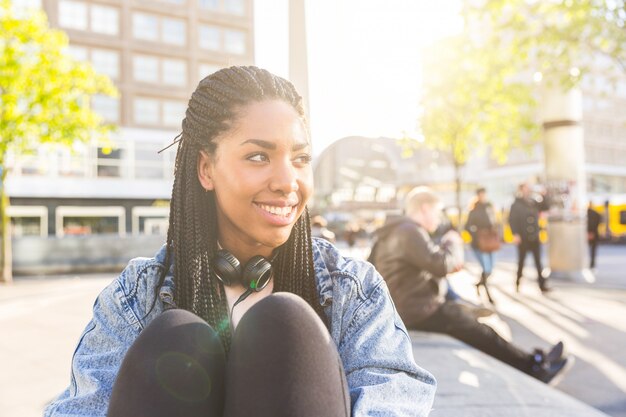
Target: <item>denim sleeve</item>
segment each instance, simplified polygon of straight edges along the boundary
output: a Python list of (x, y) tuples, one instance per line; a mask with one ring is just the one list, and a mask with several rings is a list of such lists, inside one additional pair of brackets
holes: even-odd
[(129, 305), (124, 289), (123, 283), (132, 277), (136, 277), (136, 271), (132, 263), (123, 271), (121, 275), (100, 293), (93, 306), (93, 317), (87, 325), (80, 338), (72, 359), (70, 386), (55, 400), (46, 407), (43, 417), (82, 416), (105, 416), (114, 381), (123, 358), (128, 348), (139, 334), (141, 327)]
[(430, 373), (416, 365), (413, 357), (411, 341), (405, 327), (396, 311), (385, 283), (381, 278), (368, 296), (356, 309), (352, 316), (341, 341), (339, 349), (348, 381), (352, 406), (352, 416), (370, 416), (423, 417), (428, 415), (433, 404), (436, 387), (436, 381)]

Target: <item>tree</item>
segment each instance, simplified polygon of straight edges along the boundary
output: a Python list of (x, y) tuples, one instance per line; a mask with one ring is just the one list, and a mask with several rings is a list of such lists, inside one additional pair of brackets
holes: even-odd
[(500, 162), (504, 162), (511, 148), (528, 145), (538, 137), (538, 126), (534, 123), (533, 112), (534, 100), (530, 77), (520, 77), (504, 58), (495, 50), (482, 47), (479, 40), (466, 30), (458, 35), (441, 40), (424, 53), (424, 76), (421, 99), (421, 113), (419, 124), (422, 136), (422, 143), (404, 140), (405, 147), (425, 146), (443, 151), (450, 156), (455, 172), (456, 206), (461, 214), (461, 204), (462, 168), (473, 153), (490, 149), (491, 156)]
[(65, 51), (68, 44), (67, 36), (63, 32), (50, 29), (45, 14), (37, 10), (26, 11), (15, 8), (9, 0), (0, 0), (0, 219), (0, 243), (2, 247), (0, 254), (3, 270), (1, 280), (11, 281), (11, 261), (9, 220), (6, 214), (8, 199), (4, 187), (7, 171), (5, 164), (7, 152), (12, 151), (19, 155), (32, 152), (41, 144), (58, 144), (62, 146), (69, 146), (76, 141), (86, 142), (96, 139), (106, 140), (113, 126), (103, 123), (101, 117), (91, 110), (89, 104), (90, 95), (101, 94), (115, 96), (117, 91), (107, 77), (97, 74), (90, 65), (74, 61)]

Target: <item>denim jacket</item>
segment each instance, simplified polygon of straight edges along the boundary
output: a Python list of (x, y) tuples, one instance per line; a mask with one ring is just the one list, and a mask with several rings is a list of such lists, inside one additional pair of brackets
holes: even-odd
[[(353, 416), (427, 416), (434, 400), (436, 381), (430, 373), (417, 366), (413, 358), (411, 341), (391, 299), (384, 280), (370, 263), (342, 257), (333, 245), (323, 240), (313, 238), (314, 264), (320, 300), (330, 324), (330, 334), (338, 349), (348, 381)], [(166, 277), (154, 309), (146, 316), (151, 306), (159, 276), (164, 267), (165, 246), (152, 258), (138, 258), (131, 260), (120, 276), (101, 292), (93, 306), (93, 317), (81, 335), (72, 360), (70, 385), (58, 398), (47, 406), (43, 417), (59, 416), (105, 416), (116, 375), (126, 352), (142, 330), (167, 307), (174, 307), (172, 270)]]

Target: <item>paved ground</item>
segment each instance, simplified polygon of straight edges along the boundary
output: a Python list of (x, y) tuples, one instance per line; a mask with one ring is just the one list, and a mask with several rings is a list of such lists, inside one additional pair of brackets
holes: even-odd
[[(512, 276), (514, 255), (511, 248), (505, 248), (500, 255), (497, 269), (493, 277), (493, 292), (499, 315), (487, 320), (501, 332), (529, 350), (535, 346), (543, 347), (562, 339), (577, 358), (577, 363), (557, 388), (615, 417), (626, 417), (626, 336), (626, 259), (626, 246), (607, 246), (600, 248), (597, 284), (555, 283), (556, 290), (547, 297), (541, 295), (532, 279), (533, 275), (532, 267), (527, 270), (529, 278), (518, 295), (513, 291)], [(78, 336), (88, 321), (94, 299), (104, 286), (114, 278), (113, 274), (94, 275), (16, 278), (14, 285), (0, 287), (0, 371), (0, 411), (8, 417), (29, 417), (40, 416), (44, 405), (67, 386), (69, 379), (69, 364)], [(467, 270), (457, 274), (451, 279), (457, 289), (465, 296), (476, 299), (471, 272), (476, 272), (476, 266), (470, 262)], [(354, 250), (353, 255), (362, 256), (364, 251)]]

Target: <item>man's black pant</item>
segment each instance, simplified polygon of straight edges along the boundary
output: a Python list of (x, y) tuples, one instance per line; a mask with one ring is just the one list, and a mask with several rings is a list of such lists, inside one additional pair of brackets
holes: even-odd
[(144, 329), (128, 351), (117, 375), (109, 405), (107, 417), (184, 417), (261, 416), (346, 417), (350, 415), (350, 401), (343, 366), (334, 344), (324, 325), (311, 307), (295, 294), (275, 293), (258, 302), (243, 316), (233, 336), (230, 353), (227, 359), (217, 333), (201, 318), (185, 310), (167, 310)]
[(521, 350), (504, 339), (490, 327), (477, 321), (473, 316), (469, 315), (463, 307), (453, 301), (446, 301), (435, 313), (417, 325), (414, 329), (447, 334), (466, 343), (487, 354), (524, 372), (529, 373), (533, 364), (531, 355)]
[(536, 266), (539, 286), (543, 288), (545, 284), (545, 279), (543, 276), (543, 268), (541, 262), (541, 244), (538, 239), (533, 241), (523, 240), (518, 244), (518, 257), (517, 280), (517, 284), (518, 286), (523, 273), (523, 269), (527, 253), (531, 252)]
[(589, 240), (590, 258), (590, 268), (595, 268), (595, 262), (598, 243), (598, 238), (594, 238), (594, 239)]

